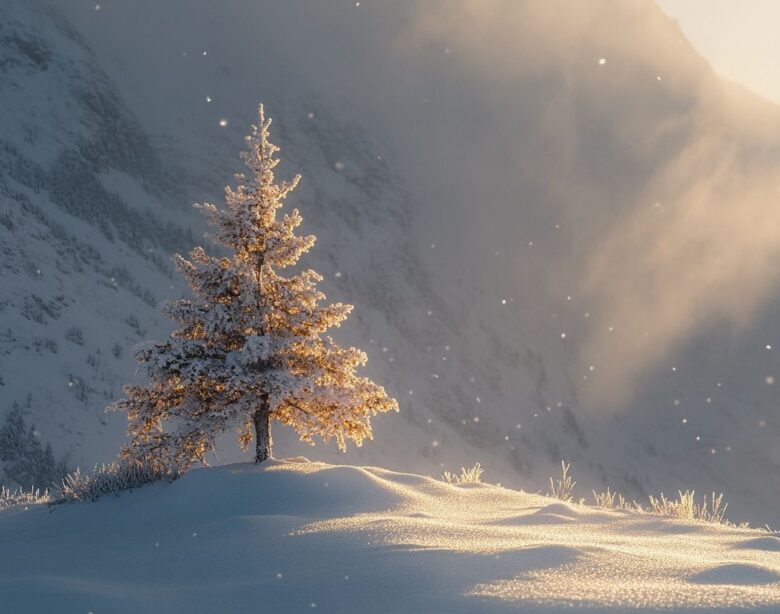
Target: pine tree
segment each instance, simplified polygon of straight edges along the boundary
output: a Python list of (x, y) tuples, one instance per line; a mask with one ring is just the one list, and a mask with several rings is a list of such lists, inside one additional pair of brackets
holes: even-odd
[(271, 121), (259, 106), (259, 126), (253, 126), (242, 158), (251, 173), (236, 175), (237, 187), (226, 187), (226, 210), (210, 204), (198, 205), (216, 231), (206, 237), (229, 250), (230, 257), (211, 256), (199, 246), (191, 251), (189, 260), (176, 254), (175, 263), (194, 291), (194, 300), (169, 301), (161, 305), (164, 312), (181, 325), (165, 342), (147, 342), (135, 348), (136, 358), (148, 375), (149, 385), (125, 387), (126, 398), (110, 408), (127, 412), (131, 441), (122, 454), (127, 459), (163, 463), (182, 468), (204, 459), (220, 433), (237, 428), (238, 440), (244, 449), (255, 439), (255, 461), (261, 462), (272, 455), (271, 423), (275, 419), (296, 429), (301, 439), (313, 444), (313, 437), (335, 438), (342, 451), (348, 438), (358, 445), (372, 436), (370, 418), (377, 413), (398, 409), (397, 402), (370, 379), (356, 375), (356, 369), (366, 363), (366, 353), (352, 347), (344, 349), (322, 333), (344, 321), (353, 306), (339, 303), (321, 306), (324, 295), (315, 285), (323, 278), (312, 269), (285, 276), (279, 272), (293, 265), (314, 244), (315, 236), (297, 236), (294, 231), (303, 221), (297, 209), (278, 217), (277, 212), (301, 179), (276, 183), (274, 176), (278, 148), (268, 140)]
[(44, 448), (38, 436), (34, 425), (27, 427), (22, 408), (15, 402), (0, 429), (0, 461), (3, 465), (4, 481), (17, 484), (21, 488), (38, 488), (45, 489), (60, 483), (69, 472), (66, 456), (56, 461), (51, 445), (47, 442)]

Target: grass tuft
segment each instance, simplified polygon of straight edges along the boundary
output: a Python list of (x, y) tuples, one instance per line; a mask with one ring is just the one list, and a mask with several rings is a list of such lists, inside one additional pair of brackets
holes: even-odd
[(13, 507), (34, 504), (42, 504), (49, 503), (50, 497), (48, 490), (42, 492), (38, 489), (32, 488), (29, 490), (24, 490), (20, 488), (13, 491), (5, 487), (0, 487), (0, 510), (8, 509)]
[(657, 499), (651, 495), (649, 499), (650, 503), (650, 512), (661, 515), (721, 524), (730, 524), (725, 518), (725, 514), (728, 504), (723, 502), (723, 494), (717, 495), (713, 492), (708, 502), (707, 496), (703, 497), (701, 504), (697, 504), (695, 498), (695, 492), (686, 490), (685, 492), (678, 491), (678, 499), (674, 500), (666, 498), (663, 493)]
[(460, 475), (454, 474), (446, 470), (441, 478), (449, 484), (481, 483), (481, 477), (484, 471), (481, 467), (480, 463), (477, 463), (469, 469), (462, 467)]
[(563, 461), (561, 461), (562, 477), (555, 482), (551, 476), (550, 483), (551, 490), (548, 494), (552, 497), (561, 501), (570, 502), (573, 500), (573, 489), (576, 483), (569, 474), (570, 464), (567, 464)]

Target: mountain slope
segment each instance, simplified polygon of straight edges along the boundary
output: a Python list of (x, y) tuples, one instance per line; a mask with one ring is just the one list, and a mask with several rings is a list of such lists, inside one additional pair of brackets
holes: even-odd
[(167, 328), (156, 314), (155, 303), (172, 285), (168, 253), (192, 245), (193, 236), (180, 214), (183, 204), (170, 199), (172, 167), (162, 164), (139, 125), (123, 104), (80, 36), (56, 13), (42, 5), (14, 2), (3, 3), (0, 30), (0, 104), (4, 110), (3, 130), (0, 134), (0, 233), (3, 329), (0, 345), (0, 379), (4, 411), (15, 403), (29, 413), (42, 439), (51, 441), (59, 454), (69, 453), (74, 464), (109, 456), (122, 436), (122, 424), (107, 422), (101, 409), (133, 372), (128, 349), (150, 331), (164, 332)]
[(565, 504), (544, 497), (482, 484), (452, 486), (424, 477), (379, 469), (311, 463), (301, 458), (262, 465), (234, 465), (194, 471), (172, 484), (158, 484), (93, 503), (58, 506), (49, 510), (37, 506), (0, 512), (0, 537), (4, 546), (0, 561), (0, 594), (6, 609), (33, 613), (53, 610), (129, 612), (304, 612), (563, 612), (579, 607), (595, 612), (698, 611), (775, 611), (780, 604), (780, 539), (766, 533)]

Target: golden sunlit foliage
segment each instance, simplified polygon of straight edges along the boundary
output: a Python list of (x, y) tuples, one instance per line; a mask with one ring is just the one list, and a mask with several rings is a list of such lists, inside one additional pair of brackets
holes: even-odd
[(218, 434), (235, 428), (240, 445), (247, 447), (255, 434), (257, 462), (271, 456), (271, 420), (277, 420), (296, 429), (302, 440), (312, 443), (315, 436), (335, 440), (343, 451), (349, 438), (359, 445), (372, 435), (370, 420), (374, 414), (399, 408), (382, 387), (355, 372), (367, 361), (365, 353), (355, 348), (343, 348), (323, 332), (341, 324), (353, 307), (340, 303), (320, 305), (325, 296), (315, 285), (323, 278), (313, 270), (304, 270), (285, 277), (279, 271), (291, 266), (314, 244), (315, 236), (297, 236), (294, 231), (303, 221), (297, 209), (277, 218), (277, 212), (301, 179), (277, 182), (274, 176), (278, 148), (268, 140), (270, 123), (260, 105), (258, 126), (253, 126), (242, 157), (251, 173), (236, 175), (237, 187), (226, 187), (226, 209), (209, 204), (198, 205), (215, 229), (207, 238), (231, 251), (230, 257), (211, 256), (201, 247), (194, 248), (187, 259), (177, 254), (174, 261), (194, 292), (194, 299), (166, 302), (162, 310), (181, 325), (166, 341), (144, 343), (136, 349), (136, 358), (148, 374), (149, 385), (125, 387), (126, 397), (111, 408), (127, 412), (131, 441), (122, 454), (126, 458), (185, 468), (196, 461), (205, 462)]

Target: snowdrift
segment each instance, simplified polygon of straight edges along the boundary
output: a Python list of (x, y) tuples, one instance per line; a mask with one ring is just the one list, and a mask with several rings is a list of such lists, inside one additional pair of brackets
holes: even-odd
[(286, 613), (317, 611), (346, 613), (387, 612), (557, 612), (580, 608), (596, 612), (753, 610), (771, 612), (780, 610), (780, 538), (762, 532), (561, 503), (550, 498), (486, 484), (450, 485), (430, 478), (369, 467), (333, 466), (296, 458), (259, 465), (241, 464), (193, 471), (173, 484), (161, 483), (96, 502), (53, 507), (32, 506), (0, 512), (0, 603), (7, 612), (187, 612), (241, 612)]

